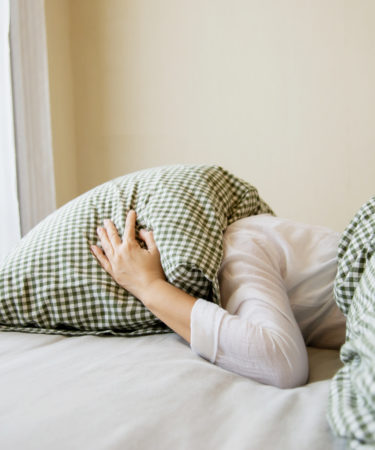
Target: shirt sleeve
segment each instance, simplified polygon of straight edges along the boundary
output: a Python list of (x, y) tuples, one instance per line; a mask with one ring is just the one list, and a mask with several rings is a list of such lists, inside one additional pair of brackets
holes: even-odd
[(226, 310), (215, 304), (199, 299), (194, 305), (191, 316), (191, 347), (194, 352), (223, 368), (263, 383), (283, 388), (294, 387), (306, 383), (308, 375), (308, 361), (306, 347), (300, 330), (293, 314), (281, 274), (283, 264), (279, 256), (262, 243), (242, 237), (246, 240), (234, 241), (227, 246), (225, 259), (220, 274), (221, 291), (226, 305)]

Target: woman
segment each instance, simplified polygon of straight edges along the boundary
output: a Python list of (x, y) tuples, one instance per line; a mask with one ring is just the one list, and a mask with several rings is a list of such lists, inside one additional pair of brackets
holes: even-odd
[(221, 367), (263, 383), (289, 389), (306, 383), (308, 376), (308, 358), (305, 344), (329, 348), (338, 348), (345, 340), (345, 319), (333, 299), (333, 283), (336, 272), (336, 257), (339, 234), (322, 227), (307, 225), (267, 215), (261, 215), (242, 219), (229, 226), (224, 236), (224, 257), (219, 276), (222, 299), (222, 307), (201, 299), (194, 298), (167, 282), (160, 261), (160, 256), (151, 231), (141, 230), (139, 236), (145, 242), (147, 249), (141, 248), (135, 238), (136, 212), (130, 211), (127, 216), (124, 233), (121, 240), (112, 221), (106, 220), (103, 227), (97, 228), (103, 250), (96, 246), (92, 246), (93, 253), (103, 267), (117, 283), (129, 291), (160, 319), (189, 343), (195, 352)]

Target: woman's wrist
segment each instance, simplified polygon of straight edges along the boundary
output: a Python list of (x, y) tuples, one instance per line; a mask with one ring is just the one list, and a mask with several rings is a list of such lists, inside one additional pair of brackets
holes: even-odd
[(168, 286), (172, 286), (164, 279), (155, 279), (147, 284), (147, 286), (143, 288), (138, 297), (147, 308), (151, 309), (153, 304), (158, 302), (161, 297), (162, 297), (167, 288), (168, 290)]
[(147, 289), (144, 289), (139, 298), (148, 309), (163, 322), (190, 343), (190, 319), (192, 309), (197, 299), (189, 295), (180, 289), (174, 286), (163, 279), (156, 279), (148, 285)]

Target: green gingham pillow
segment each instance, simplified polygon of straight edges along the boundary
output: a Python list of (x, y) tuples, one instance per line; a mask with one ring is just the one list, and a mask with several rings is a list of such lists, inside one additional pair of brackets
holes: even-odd
[(339, 247), (338, 259), (339, 263), (337, 276), (335, 282), (335, 295), (337, 303), (347, 318), (347, 326), (346, 341), (340, 352), (341, 359), (344, 364), (343, 368), (339, 370), (333, 379), (331, 385), (328, 418), (333, 431), (339, 436), (347, 438), (351, 448), (375, 448), (375, 196), (363, 206), (343, 234)]
[(90, 245), (98, 243), (96, 229), (106, 217), (112, 219), (122, 235), (128, 209), (135, 209), (137, 213), (137, 229), (144, 227), (153, 230), (156, 242), (159, 248), (163, 267), (169, 281), (192, 295), (220, 303), (217, 276), (222, 257), (222, 235), (227, 226), (234, 221), (249, 215), (272, 212), (260, 198), (255, 188), (219, 167), (213, 166), (191, 166), (175, 165), (146, 170), (127, 175), (108, 182), (75, 199), (46, 218), (28, 234), (12, 252), (0, 268), (0, 330), (6, 330), (73, 335), (90, 334), (109, 334), (129, 336), (168, 332), (168, 328), (163, 324), (135, 298), (115, 283), (99, 265), (90, 252)]

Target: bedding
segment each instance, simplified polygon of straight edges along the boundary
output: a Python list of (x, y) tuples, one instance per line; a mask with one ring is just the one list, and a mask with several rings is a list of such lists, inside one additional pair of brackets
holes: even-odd
[(272, 212), (253, 186), (217, 166), (191, 166), (177, 165), (150, 169), (123, 176), (95, 188), (64, 206), (45, 219), (30, 232), (11, 253), (0, 268), (0, 330), (75, 335), (83, 334), (132, 336), (171, 332), (168, 328), (128, 292), (119, 286), (99, 265), (90, 252), (90, 245), (98, 244), (96, 229), (107, 218), (112, 219), (122, 235), (127, 212), (131, 209), (137, 210), (138, 228), (153, 229), (156, 242), (160, 251), (163, 268), (169, 281), (194, 296), (220, 303), (220, 293), (218, 285), (217, 274), (222, 258), (222, 235), (227, 226), (238, 219), (255, 214)]
[(308, 348), (310, 375), (308, 384), (299, 388), (282, 390), (264, 385), (232, 373), (213, 365), (194, 354), (186, 343), (174, 333), (144, 336), (135, 338), (117, 337), (43, 335), (0, 331), (0, 449), (5, 450), (181, 450), (185, 449), (224, 450), (340, 450), (345, 448), (344, 441), (332, 435), (325, 416), (327, 405), (330, 379), (340, 366), (339, 351), (313, 348)]
[(340, 242), (338, 256), (339, 260), (337, 276), (335, 282), (335, 295), (337, 303), (347, 317), (346, 341), (341, 350), (341, 359), (344, 365), (334, 377), (331, 385), (328, 418), (333, 430), (337, 435), (348, 439), (351, 448), (375, 448), (375, 196), (363, 205), (345, 231)]

